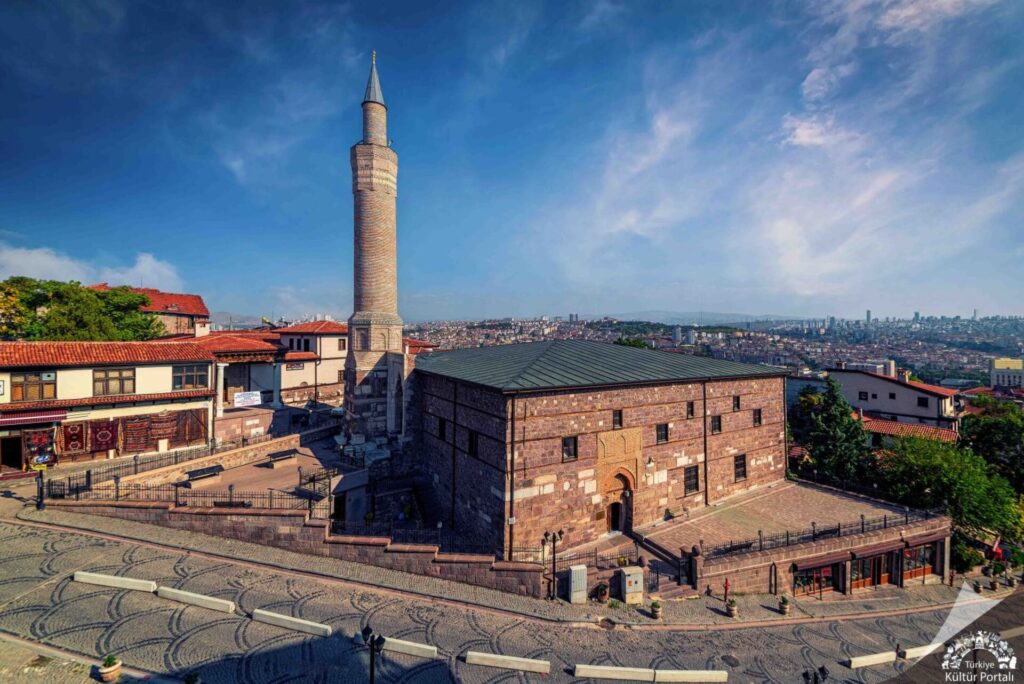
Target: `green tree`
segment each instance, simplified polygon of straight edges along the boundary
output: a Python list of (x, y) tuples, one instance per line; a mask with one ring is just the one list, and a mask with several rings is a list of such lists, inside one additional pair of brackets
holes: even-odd
[(825, 390), (809, 415), (808, 425), (801, 443), (808, 451), (820, 470), (832, 477), (844, 481), (856, 479), (864, 473), (869, 454), (867, 434), (862, 425), (853, 415), (853, 409), (843, 396), (839, 384), (832, 378), (828, 378)]
[(904, 439), (896, 443), (892, 449), (879, 459), (878, 475), (881, 488), (895, 501), (916, 508), (933, 508), (947, 506), (955, 527), (963, 533), (976, 538), (988, 531), (995, 531), (1010, 539), (1019, 539), (1021, 521), (1017, 495), (1007, 480), (997, 473), (977, 454), (952, 444), (922, 439)]
[(626, 338), (620, 337), (613, 343), (622, 346), (626, 346), (640, 348), (647, 348), (647, 345), (642, 338)]
[(14, 275), (0, 284), (0, 335), (7, 339), (46, 340), (143, 340), (155, 338), (165, 333), (163, 327), (154, 315), (141, 311), (141, 307), (149, 302), (147, 297), (132, 292), (127, 288), (115, 288), (104, 291), (90, 290), (79, 283), (35, 279)]
[(799, 444), (803, 444), (811, 428), (811, 418), (820, 408), (822, 401), (822, 396), (813, 385), (807, 385), (800, 392), (794, 409), (789, 416), (789, 421), (793, 440)]
[(997, 469), (1011, 484), (1018, 493), (1024, 492), (1024, 411), (1012, 402), (1000, 401), (991, 397), (979, 397), (971, 403), (983, 410), (981, 414), (969, 414), (961, 421), (960, 442), (962, 446), (968, 447)]

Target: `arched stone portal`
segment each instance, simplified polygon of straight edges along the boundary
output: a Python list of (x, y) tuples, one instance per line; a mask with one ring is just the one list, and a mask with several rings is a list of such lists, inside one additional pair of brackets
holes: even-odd
[(632, 529), (632, 502), (634, 488), (632, 474), (624, 468), (619, 468), (607, 477), (602, 488), (602, 494), (606, 508), (605, 513), (608, 532), (626, 532)]

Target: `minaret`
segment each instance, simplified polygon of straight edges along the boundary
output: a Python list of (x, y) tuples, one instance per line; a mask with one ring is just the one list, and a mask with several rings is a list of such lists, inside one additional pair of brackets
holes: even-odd
[(387, 138), (387, 113), (376, 68), (374, 52), (369, 78), (362, 103), (363, 139), (351, 148), (354, 204), (354, 292), (353, 313), (349, 321), (349, 341), (345, 369), (345, 405), (356, 421), (355, 430), (364, 434), (369, 439), (398, 434), (403, 431), (402, 383), (404, 379), (403, 324), (397, 309), (396, 205), (398, 159)]

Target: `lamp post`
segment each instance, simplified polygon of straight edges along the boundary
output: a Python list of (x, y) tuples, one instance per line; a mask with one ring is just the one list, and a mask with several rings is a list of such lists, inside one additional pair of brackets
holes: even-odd
[(551, 546), (551, 581), (549, 589), (549, 599), (553, 600), (557, 597), (556, 582), (556, 548), (557, 542), (562, 540), (564, 536), (563, 530), (559, 529), (555, 534), (545, 530), (542, 543), (545, 545), (550, 542)]
[(370, 653), (370, 657), (369, 680), (370, 684), (375, 684), (375, 663), (377, 654), (381, 653), (386, 640), (383, 635), (375, 635), (373, 629), (369, 625), (361, 631), (364, 642), (368, 646)]

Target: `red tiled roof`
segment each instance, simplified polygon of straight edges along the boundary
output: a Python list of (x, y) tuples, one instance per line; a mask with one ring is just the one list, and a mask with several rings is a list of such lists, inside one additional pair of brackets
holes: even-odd
[(197, 389), (162, 393), (123, 395), (56, 400), (11, 403), (0, 405), (0, 416), (24, 411), (81, 406), (95, 406), (120, 403), (133, 403), (166, 400), (189, 399), (211, 397), (215, 395), (215, 390), (209, 389)]
[(138, 363), (147, 364), (166, 362), (212, 361), (213, 357), (209, 352), (192, 343), (182, 342), (97, 342), (65, 341), (61, 342), (0, 342), (0, 368), (25, 367), (51, 368), (112, 365)]
[(410, 338), (403, 338), (403, 342), (408, 348), (408, 353), (411, 355), (415, 355), (419, 353), (426, 352), (439, 346), (438, 344)]
[(312, 361), (319, 360), (320, 357), (314, 352), (310, 351), (290, 351), (285, 354), (285, 361)]
[(830, 372), (859, 373), (891, 382), (898, 385), (909, 387), (922, 391), (941, 396), (948, 397), (955, 397), (960, 391), (935, 385), (914, 381), (910, 381), (904, 382), (897, 378), (877, 373), (862, 370), (837, 368)]
[(265, 341), (255, 336), (232, 335), (228, 334), (220, 335), (211, 335), (187, 338), (190, 343), (215, 354), (219, 352), (251, 352), (276, 353), (280, 348), (276, 343)]
[(308, 334), (331, 335), (343, 335), (348, 333), (348, 325), (333, 321), (313, 321), (280, 328), (275, 328), (274, 332), (286, 334)]
[(948, 397), (955, 397), (959, 392), (959, 390), (951, 389), (940, 386), (914, 381), (907, 381), (906, 384), (921, 390), (936, 393)]
[[(192, 294), (174, 293), (168, 293), (152, 288), (130, 288), (132, 292), (146, 296), (150, 301), (149, 305), (142, 306), (141, 310), (146, 312), (184, 315), (208, 318), (210, 313), (201, 296)], [(106, 282), (88, 286), (89, 290), (104, 291), (112, 289)]]
[(976, 387), (969, 389), (965, 390), (962, 392), (964, 395), (973, 396), (985, 395), (986, 396), (994, 396), (995, 393), (993, 389), (986, 387)]
[(863, 426), (868, 432), (901, 438), (914, 437), (950, 443), (956, 442), (959, 434), (954, 430), (918, 424), (912, 424), (872, 417), (865, 415), (863, 419)]

